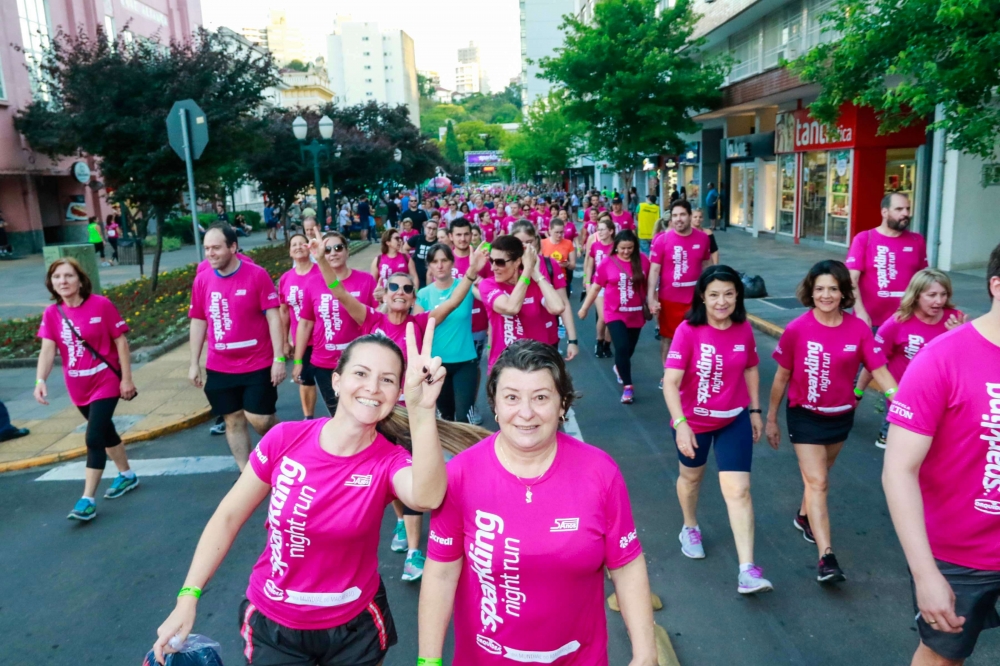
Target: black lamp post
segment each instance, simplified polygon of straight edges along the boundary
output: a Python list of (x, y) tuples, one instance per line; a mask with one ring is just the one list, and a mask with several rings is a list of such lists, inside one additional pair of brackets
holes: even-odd
[[(303, 161), (306, 161), (306, 153), (311, 154), (314, 168), (314, 181), (316, 192), (318, 220), (317, 224), (322, 225), (325, 221), (325, 217), (321, 189), (320, 166), (320, 157), (326, 155), (329, 159), (329, 149), (333, 135), (334, 123), (328, 116), (324, 115), (318, 123), (321, 140), (314, 139), (307, 144), (306, 139), (308, 131), (308, 124), (302, 116), (296, 117), (292, 124), (293, 134), (300, 144), (300, 150)], [(340, 152), (338, 146), (337, 153), (338, 157)]]

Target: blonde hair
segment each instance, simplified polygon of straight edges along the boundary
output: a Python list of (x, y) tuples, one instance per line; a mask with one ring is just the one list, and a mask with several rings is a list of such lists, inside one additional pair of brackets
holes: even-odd
[[(438, 419), (437, 424), (439, 438), (442, 449), (456, 455), (491, 435), (491, 432), (483, 428), (466, 423), (454, 422)], [(390, 441), (412, 452), (412, 444), (407, 409), (400, 407), (395, 407), (390, 415), (378, 424), (377, 430)]]
[(944, 272), (930, 268), (919, 270), (912, 278), (905, 292), (895, 316), (898, 322), (904, 322), (911, 318), (919, 307), (919, 301), (920, 295), (935, 283), (939, 283), (946, 290), (948, 297), (944, 308), (957, 309), (952, 301), (953, 289), (950, 279)]
[(665, 218), (659, 218), (655, 224), (653, 230), (653, 236), (654, 238), (658, 235), (667, 231), (669, 227), (670, 223), (669, 219)]

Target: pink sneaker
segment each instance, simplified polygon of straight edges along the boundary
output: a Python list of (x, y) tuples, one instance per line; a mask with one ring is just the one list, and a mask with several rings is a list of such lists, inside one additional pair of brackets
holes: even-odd
[(623, 393), (621, 399), (621, 404), (632, 404), (634, 399), (633, 386), (628, 385), (624, 387)]

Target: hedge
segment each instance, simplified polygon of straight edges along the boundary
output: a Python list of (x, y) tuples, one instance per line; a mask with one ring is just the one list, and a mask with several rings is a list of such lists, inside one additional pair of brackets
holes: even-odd
[[(180, 238), (186, 244), (194, 244), (191, 216), (177, 216), (168, 218), (164, 225), (164, 235)], [(237, 212), (243, 215), (255, 231), (263, 229), (262, 215), (256, 211), (246, 210)], [(217, 215), (213, 213), (198, 213), (198, 220), (202, 227), (206, 228), (217, 221)], [(235, 213), (229, 212), (230, 222), (235, 221)]]

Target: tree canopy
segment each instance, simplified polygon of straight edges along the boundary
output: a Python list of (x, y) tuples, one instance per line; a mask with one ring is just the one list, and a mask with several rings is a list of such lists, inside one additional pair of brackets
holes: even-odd
[(567, 118), (563, 107), (565, 95), (559, 90), (552, 90), (547, 98), (536, 101), (527, 111), (524, 122), (517, 133), (512, 136), (505, 154), (521, 178), (527, 179), (536, 175), (555, 176), (568, 167), (570, 162), (579, 151), (579, 137), (585, 136), (586, 128), (582, 123), (571, 121)]
[(540, 59), (541, 76), (565, 89), (563, 109), (567, 119), (587, 124), (586, 140), (591, 153), (621, 171), (631, 171), (646, 157), (664, 152), (680, 153), (685, 146), (681, 136), (699, 129), (691, 115), (715, 104), (720, 96), (719, 89), (725, 78), (727, 62), (720, 60), (705, 59), (698, 49), (704, 41), (692, 39), (697, 17), (692, 11), (690, 0), (677, 0), (674, 7), (658, 11), (659, 0), (603, 0), (595, 4), (593, 23), (586, 23), (571, 15), (565, 15), (561, 28), (565, 34), (565, 43), (554, 56)]
[(421, 100), (421, 130), (426, 136), (438, 139), (439, 128), (445, 127), (448, 120), (458, 123), (471, 120), (491, 124), (521, 122), (521, 103), (520, 88), (516, 86), (508, 86), (503, 92), (492, 94), (474, 94), (454, 104), (440, 104), (426, 97)]
[(839, 39), (820, 45), (793, 63), (793, 69), (803, 80), (822, 82), (822, 90), (809, 109), (816, 118), (833, 126), (844, 102), (873, 107), (880, 119), (880, 132), (891, 132), (932, 114), (939, 103), (943, 108), (943, 119), (933, 127), (946, 129), (951, 147), (989, 158), (996, 154), (1000, 123), (1000, 106), (996, 105), (1000, 74), (1000, 3), (995, 0), (842, 0), (824, 17), (825, 28), (839, 32)]

